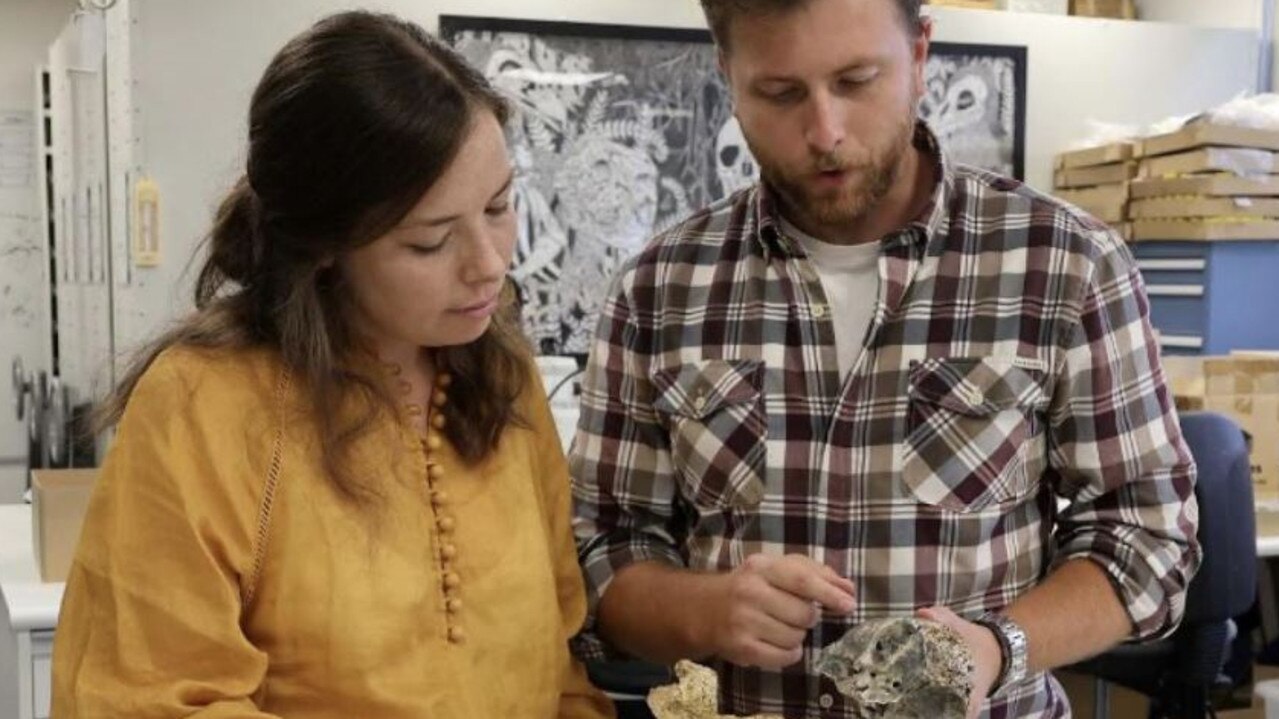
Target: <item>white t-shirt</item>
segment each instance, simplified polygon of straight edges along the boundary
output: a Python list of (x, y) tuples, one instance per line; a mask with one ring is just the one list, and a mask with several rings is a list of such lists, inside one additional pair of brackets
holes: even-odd
[(829, 310), (834, 327), (840, 378), (846, 377), (857, 360), (874, 316), (879, 288), (878, 260), (880, 253), (880, 242), (872, 242), (856, 245), (837, 245), (822, 241), (810, 236), (784, 220), (781, 224), (784, 232), (803, 247), (816, 269), (829, 304)]

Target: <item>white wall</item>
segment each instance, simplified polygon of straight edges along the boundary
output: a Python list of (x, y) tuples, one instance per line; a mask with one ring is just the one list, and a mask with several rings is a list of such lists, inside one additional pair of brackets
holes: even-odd
[[(247, 104), (252, 87), (273, 52), (287, 39), (324, 13), (351, 6), (341, 0), (229, 0), (175, 3), (170, 0), (131, 0), (137, 18), (132, 41), (138, 144), (135, 160), (160, 184), (165, 257), (160, 268), (132, 270), (131, 286), (116, 289), (118, 347), (124, 348), (155, 332), (158, 325), (189, 305), (191, 272), (184, 273), (196, 242), (208, 227), (213, 207), (242, 167)], [(1032, 184), (1048, 187), (1052, 155), (1083, 133), (1088, 118), (1147, 123), (1170, 114), (1190, 113), (1226, 99), (1254, 84), (1256, 75), (1256, 33), (1163, 24), (935, 8), (938, 40), (1028, 45), (1030, 71), (1027, 146), (1028, 177)], [(368, 5), (397, 12), (434, 30), (441, 13), (689, 27), (704, 26), (697, 3), (645, 0), (595, 0), (585, 4), (560, 0), (377, 0)]]
[(1148, 124), (1168, 116), (1194, 113), (1256, 87), (1258, 32), (1251, 30), (1201, 28), (1182, 24), (1106, 20), (1023, 13), (933, 8), (936, 40), (1000, 44), (1028, 45), (1027, 182), (1043, 189), (1051, 186), (1051, 157), (1085, 134), (1088, 119), (1122, 123)]
[(1258, 28), (1262, 17), (1262, 0), (1137, 0), (1139, 17), (1143, 20), (1191, 24), (1206, 27), (1246, 29), (1252, 30)]
[[(24, 426), (17, 422), (13, 411), (14, 399), (8, 372), (13, 356), (20, 355), (28, 369), (47, 369), (48, 317), (45, 289), (39, 195), (34, 172), (30, 184), (22, 187), (0, 187), (0, 370), (0, 504), (17, 501), (25, 484), (26, 443)], [(38, 122), (40, 109), (35, 107), (35, 68), (43, 63), (49, 45), (76, 7), (74, 0), (0, 0), (0, 117), (19, 112)], [(42, 162), (33, 133), (31, 145), (36, 154), (33, 162)]]

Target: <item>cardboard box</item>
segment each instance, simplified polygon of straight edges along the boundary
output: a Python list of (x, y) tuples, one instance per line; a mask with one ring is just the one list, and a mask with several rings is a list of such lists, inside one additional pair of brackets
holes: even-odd
[(1137, 163), (1127, 162), (1093, 167), (1075, 168), (1067, 168), (1059, 170), (1054, 173), (1054, 183), (1057, 188), (1075, 188), (1122, 183), (1132, 179), (1137, 175)]
[(1137, 15), (1134, 0), (1070, 0), (1070, 11), (1072, 15), (1121, 19), (1136, 19)]
[(1279, 156), (1269, 150), (1248, 148), (1207, 147), (1179, 153), (1146, 158), (1140, 161), (1140, 177), (1156, 177), (1175, 176), (1209, 172), (1214, 173), (1224, 172), (1239, 176), (1266, 175), (1279, 171)]
[(1143, 139), (1136, 148), (1139, 157), (1153, 156), (1183, 151), (1189, 149), (1207, 146), (1243, 147), (1279, 151), (1279, 131), (1215, 125), (1200, 121), (1195, 121), (1175, 132)]
[(1173, 178), (1139, 178), (1130, 183), (1130, 195), (1134, 199), (1175, 196), (1202, 196), (1215, 197), (1228, 196), (1232, 197), (1245, 196), (1279, 196), (1279, 177), (1274, 176), (1262, 178), (1244, 178), (1229, 174), (1214, 174), (1210, 175)]
[(32, 470), (33, 504), (33, 538), (37, 563), (43, 582), (62, 582), (66, 580), (78, 542), (81, 526), (98, 473), (97, 469)]
[(1171, 197), (1134, 200), (1130, 206), (1130, 214), (1133, 219), (1181, 218), (1242, 217), (1279, 218), (1279, 199), (1243, 198)]
[(1132, 241), (1199, 241), (1222, 240), (1279, 240), (1279, 221), (1263, 220), (1244, 222), (1222, 222), (1211, 219), (1197, 220), (1173, 219), (1140, 219), (1132, 222)]
[(1098, 166), (1122, 162), (1132, 159), (1135, 151), (1133, 143), (1115, 143), (1107, 145), (1062, 153), (1056, 156), (1055, 168), (1059, 169)]
[(1080, 189), (1062, 189), (1054, 192), (1059, 198), (1077, 206), (1103, 221), (1110, 223), (1123, 223), (1128, 217), (1128, 205), (1129, 191), (1127, 182)]
[[(1255, 496), (1259, 500), (1279, 498), (1279, 358), (1247, 354), (1225, 357), (1183, 358), (1164, 358), (1163, 364), (1179, 410), (1185, 411), (1204, 410), (1219, 412), (1233, 418), (1251, 437), (1250, 448)], [(1196, 372), (1195, 361), (1200, 363)]]

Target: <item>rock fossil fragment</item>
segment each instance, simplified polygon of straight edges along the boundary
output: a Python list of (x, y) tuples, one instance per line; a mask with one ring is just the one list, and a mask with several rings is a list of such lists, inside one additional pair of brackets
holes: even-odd
[(833, 680), (838, 690), (847, 697), (852, 708), (863, 719), (964, 719), (972, 685), (973, 659), (963, 639), (951, 629), (934, 622), (906, 617), (867, 621), (854, 627), (839, 640), (822, 649), (816, 668), (823, 674)]
[[(717, 710), (717, 676), (714, 670), (689, 661), (679, 661), (674, 668), (679, 683), (656, 687), (649, 692), (646, 703), (657, 719), (722, 719)], [(775, 715), (758, 715), (752, 719), (782, 719)]]

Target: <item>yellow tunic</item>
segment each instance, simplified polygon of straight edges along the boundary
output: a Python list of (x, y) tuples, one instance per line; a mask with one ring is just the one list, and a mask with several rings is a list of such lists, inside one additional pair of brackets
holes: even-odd
[[(199, 717), (203, 718), (386, 719), (612, 716), (611, 705), (588, 682), (566, 645), (585, 617), (584, 590), (570, 531), (570, 505), (566, 467), (546, 402), (535, 384), (521, 400), (521, 411), (532, 427), (507, 429), (497, 452), (478, 466), (464, 466), (447, 445), (436, 451), (448, 500), (437, 509), (427, 495), (427, 461), (407, 415), (384, 421), (358, 445), (357, 466), (385, 495), (378, 511), (361, 513), (340, 501), (321, 471), (314, 433), (278, 361), (265, 351), (216, 352), (179, 349), (166, 352), (149, 369), (132, 396), (90, 507), (67, 587), (55, 642), (53, 716), (62, 719)], [(449, 613), (444, 583), (452, 571), (462, 606)], [(447, 534), (436, 526), (440, 515), (454, 520)], [(449, 563), (440, 554), (447, 544), (457, 553)]]

